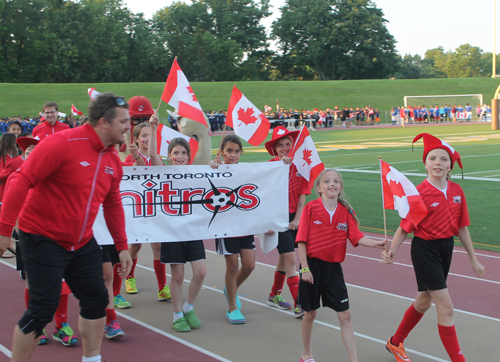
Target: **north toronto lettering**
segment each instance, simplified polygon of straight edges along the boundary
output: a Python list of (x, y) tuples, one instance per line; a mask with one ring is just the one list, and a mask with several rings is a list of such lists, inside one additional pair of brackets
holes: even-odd
[(230, 178), (234, 175), (230, 172), (214, 172), (207, 173), (209, 172), (201, 173), (184, 173), (162, 174), (143, 174), (123, 175), (122, 181), (145, 180), (150, 180), (154, 179), (159, 180), (169, 180), (192, 179), (219, 179)]

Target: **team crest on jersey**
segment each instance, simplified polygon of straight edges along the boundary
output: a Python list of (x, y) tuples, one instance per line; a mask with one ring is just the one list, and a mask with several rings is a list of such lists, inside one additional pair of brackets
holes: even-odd
[(321, 225), (323, 223), (321, 221), (317, 220), (312, 222), (317, 225)]
[(454, 196), (453, 199), (453, 203), (456, 203), (461, 204), (461, 196)]
[(338, 230), (347, 231), (348, 227), (347, 223), (338, 223), (337, 228)]
[(105, 166), (105, 168), (104, 172), (111, 175), (114, 175), (114, 171), (112, 167), (108, 166)]

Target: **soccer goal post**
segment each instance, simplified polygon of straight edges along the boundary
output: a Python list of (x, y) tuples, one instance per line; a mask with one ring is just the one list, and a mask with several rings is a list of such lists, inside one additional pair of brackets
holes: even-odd
[(440, 107), (446, 105), (450, 107), (454, 105), (465, 107), (467, 103), (474, 109), (478, 104), (483, 105), (483, 94), (462, 94), (460, 95), (436, 95), (414, 96), (404, 96), (404, 105), (406, 109), (409, 106), (414, 106), (425, 105), (426, 107), (438, 105)]

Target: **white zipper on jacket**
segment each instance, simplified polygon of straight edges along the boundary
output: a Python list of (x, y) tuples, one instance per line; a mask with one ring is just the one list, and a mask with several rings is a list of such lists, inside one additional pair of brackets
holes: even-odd
[(81, 242), (82, 239), (85, 232), (86, 227), (88, 220), (91, 205), (93, 196), (95, 191), (95, 187), (98, 174), (100, 167), (102, 155), (108, 150), (105, 149), (99, 153), (96, 169), (93, 180), (92, 185), (91, 191), (89, 197), (85, 213), (84, 221), (80, 235), (77, 243)]

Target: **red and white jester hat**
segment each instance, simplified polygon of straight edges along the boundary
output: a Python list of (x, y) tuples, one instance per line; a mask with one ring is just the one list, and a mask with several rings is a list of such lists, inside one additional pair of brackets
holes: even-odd
[(427, 133), (422, 133), (413, 138), (412, 149), (414, 143), (423, 137), (424, 148), (423, 159), (424, 165), (425, 163), (426, 157), (429, 152), (435, 149), (443, 149), (449, 153), (451, 162), (451, 166), (452, 170), (456, 160), (459, 166), (459, 167), (463, 169), (461, 159), (459, 153), (451, 146), (447, 143), (432, 135)]

